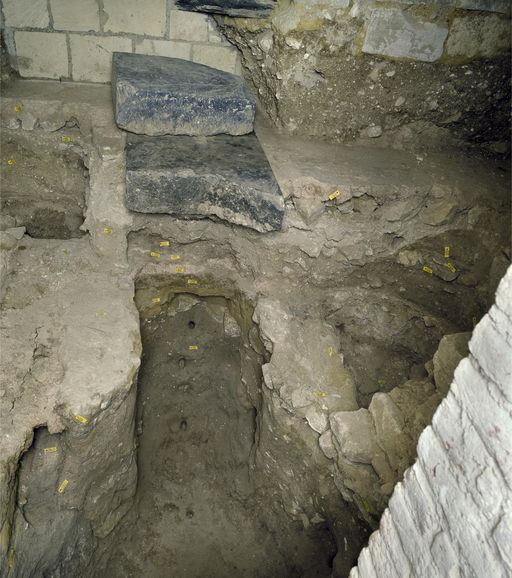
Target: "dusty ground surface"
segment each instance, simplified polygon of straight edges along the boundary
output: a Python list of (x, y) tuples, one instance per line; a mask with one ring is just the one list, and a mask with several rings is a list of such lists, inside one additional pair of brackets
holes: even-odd
[[(258, 126), (258, 133), (287, 201), (283, 231), (265, 234), (206, 220), (177, 220), (167, 216), (130, 214), (123, 206), (124, 136), (113, 125), (108, 89), (23, 81), (2, 95), (2, 125), (40, 142), (57, 140), (78, 151), (89, 171), (82, 239), (63, 240), (16, 238), (12, 221), (2, 224), (2, 267), (6, 294), (2, 307), (2, 449), (0, 507), (2, 572), (10, 576), (74, 575), (93, 576), (109, 563), (111, 573), (152, 572), (180, 563), (187, 576), (206, 575), (202, 560), (210, 559), (212, 577), (237, 566), (241, 575), (326, 575), (330, 556), (336, 554), (332, 576), (346, 575), (406, 465), (399, 456), (412, 460), (421, 422), (408, 413), (421, 403), (426, 420), (444, 391), (428, 368), (443, 334), (469, 331), (492, 302), (495, 285), (509, 261), (509, 170), (504, 162), (453, 153), (413, 153), (295, 141)], [(175, 294), (226, 298), (241, 335), (227, 334), (224, 326), (198, 303), (194, 330), (188, 328), (190, 310), (168, 316)], [(141, 537), (132, 554), (109, 559), (103, 555), (116, 525), (125, 516), (119, 527), (121, 546)], [(134, 300), (136, 283), (146, 357), (141, 374), (138, 405), (134, 383), (139, 360), (139, 334)], [(213, 531), (226, 533), (220, 557), (190, 557), (191, 552), (215, 550), (220, 538)], [(73, 117), (79, 137), (65, 144), (59, 132)], [(188, 350), (184, 369), (173, 364), (182, 344), (203, 346), (203, 350)], [(380, 429), (383, 416), (390, 415), (391, 402), (400, 409), (392, 430)], [(311, 551), (317, 565), (317, 547), (326, 563), (310, 571)], [(167, 459), (160, 460), (149, 449), (157, 445)], [(268, 560), (254, 569), (252, 555)], [(253, 509), (262, 508), (262, 527)], [(207, 422), (204, 407), (215, 410)], [(201, 338), (199, 323), (209, 329)]]

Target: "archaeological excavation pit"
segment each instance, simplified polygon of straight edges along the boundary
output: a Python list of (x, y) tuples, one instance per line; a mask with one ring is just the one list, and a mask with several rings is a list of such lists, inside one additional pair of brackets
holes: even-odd
[(506, 2), (382, 3), (260, 0), (220, 2), (148, 0), (117, 5), (111, 0), (30, 2), (2, 0), (0, 247), (0, 575), (9, 578), (371, 578), (509, 576), (512, 346), (510, 152), (509, 7)]

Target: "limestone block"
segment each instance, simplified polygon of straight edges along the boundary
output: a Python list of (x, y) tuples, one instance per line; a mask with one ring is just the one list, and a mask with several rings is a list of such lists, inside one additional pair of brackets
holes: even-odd
[(176, 0), (177, 7), (187, 10), (193, 10), (212, 13), (223, 14), (235, 17), (264, 17), (268, 15), (276, 4), (275, 0), (182, 0)]
[(107, 19), (104, 25), (105, 32), (128, 33), (162, 37), (166, 34), (166, 0), (145, 0), (142, 2), (139, 0), (103, 0), (104, 9)]
[(453, 378), (454, 372), (458, 364), (468, 354), (468, 343), (472, 333), (468, 332), (466, 333), (461, 333), (446, 335), (440, 341), (439, 346), (433, 358), (434, 372), (434, 379), (437, 387), (443, 394), (447, 393)]
[(510, 20), (494, 14), (470, 14), (454, 18), (446, 44), (446, 55), (451, 58), (462, 59), (472, 59), (478, 57), (483, 57), (487, 58), (506, 53), (510, 48)]
[(131, 51), (131, 40), (127, 38), (111, 37), (85, 36), (70, 34), (71, 57), (72, 67), (72, 80), (96, 82), (109, 82), (111, 78), (112, 62), (112, 55), (114, 51)]
[(173, 40), (184, 40), (194, 42), (208, 42), (208, 18), (206, 15), (189, 12), (185, 12), (177, 10), (172, 10), (170, 14), (170, 38)]
[(319, 444), (322, 451), (327, 458), (332, 459), (336, 458), (336, 449), (335, 449), (332, 437), (332, 432), (329, 430), (322, 434), (319, 438)]
[(361, 408), (356, 411), (341, 411), (330, 414), (330, 423), (332, 431), (340, 451), (344, 458), (356, 463), (371, 464), (377, 450), (375, 435), (372, 419), (370, 413), (367, 409)]
[(191, 60), (191, 45), (187, 42), (181, 42), (162, 40), (141, 39), (135, 41), (135, 53), (140, 54), (161, 56), (174, 58), (178, 58), (186, 60)]
[(157, 135), (169, 134), (200, 135), (226, 134), (239, 135), (252, 132), (255, 109), (255, 100), (241, 79), (233, 75), (179, 59), (116, 53), (113, 59), (113, 79), (116, 123), (122, 128), (138, 134)]
[(198, 44), (192, 46), (192, 60), (197, 63), (209, 66), (213, 68), (221, 70), (235, 74), (239, 74), (239, 54), (235, 47), (229, 46), (213, 46), (209, 44)]
[(250, 227), (262, 232), (281, 229), (284, 205), (279, 187), (263, 151), (255, 135), (238, 136), (222, 135), (207, 138), (182, 136), (144, 137), (129, 135), (126, 152), (126, 204), (128, 209), (145, 213), (168, 213), (187, 218), (215, 217), (240, 225)]
[(3, 0), (2, 3), (3, 14), (5, 19), (5, 26), (11, 27), (40, 28), (46, 28), (49, 24), (49, 16), (47, 6), (47, 0)]
[(448, 34), (448, 29), (444, 26), (423, 20), (396, 8), (378, 8), (373, 11), (371, 15), (363, 46), (363, 52), (399, 58), (408, 58), (428, 62), (434, 62), (442, 56), (444, 42)]
[(383, 449), (387, 456), (391, 467), (397, 472), (401, 473), (410, 462), (413, 443), (404, 431), (405, 426), (404, 417), (389, 395), (385, 393), (375, 393), (370, 403), (369, 410), (374, 423), (378, 445)]
[(305, 413), (305, 417), (310, 427), (315, 431), (320, 434), (326, 431), (328, 427), (328, 417), (325, 411), (323, 411), (316, 405), (312, 405), (306, 409)]
[(15, 31), (15, 38), (17, 53), (18, 68), (21, 76), (26, 77), (48, 78), (57, 79), (64, 77), (68, 77), (68, 54), (65, 34), (59, 33), (31, 32), (25, 31)]
[(96, 0), (51, 0), (50, 5), (53, 18), (53, 28), (57, 30), (82, 31), (99, 31), (100, 27), (99, 8)]

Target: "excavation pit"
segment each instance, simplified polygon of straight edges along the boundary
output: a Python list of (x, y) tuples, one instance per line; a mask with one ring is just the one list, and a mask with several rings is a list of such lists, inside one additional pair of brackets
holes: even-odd
[(336, 545), (325, 520), (305, 529), (301, 522), (287, 523), (281, 510), (260, 487), (263, 473), (257, 471), (256, 456), (259, 428), (269, 427), (261, 418), (261, 356), (252, 349), (233, 315), (228, 301), (219, 297), (199, 298), (190, 294), (174, 295), (150, 309), (150, 315), (142, 314), (141, 326), (143, 353), (138, 382), (137, 430), (138, 480), (134, 506), (108, 539), (106, 576), (163, 576), (172, 569), (173, 576), (262, 576), (298, 576), (319, 577), (330, 576)]

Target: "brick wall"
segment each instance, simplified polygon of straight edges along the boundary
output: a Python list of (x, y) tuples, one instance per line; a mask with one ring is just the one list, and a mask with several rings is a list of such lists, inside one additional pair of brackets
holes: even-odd
[(397, 485), (381, 521), (380, 529), (370, 537), (369, 546), (362, 551), (356, 568), (351, 569), (350, 578), (432, 577), (504, 578), (512, 574), (512, 273), (511, 266), (498, 288), (495, 304), (475, 329), (470, 344), (470, 355), (461, 362), (456, 371), (449, 393), (436, 412), (432, 423), (419, 438), (417, 462), (406, 472), (403, 482)]
[(18, 70), (22, 77), (58, 79), (105, 83), (110, 81), (111, 65), (111, 55), (113, 51), (131, 52), (176, 57), (200, 63), (233, 73), (240, 73), (240, 63), (237, 50), (219, 35), (213, 18), (202, 14), (176, 10), (171, 0), (1, 0), (2, 28), (13, 67)]

